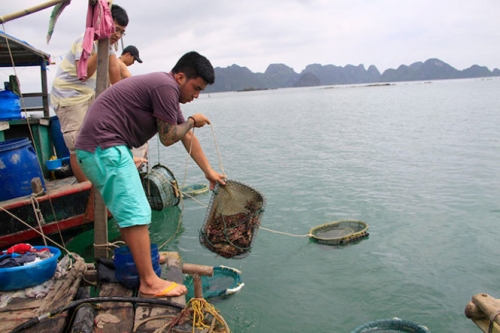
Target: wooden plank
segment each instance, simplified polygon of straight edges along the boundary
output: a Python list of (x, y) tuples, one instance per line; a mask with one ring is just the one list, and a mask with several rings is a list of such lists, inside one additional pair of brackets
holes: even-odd
[[(6, 309), (0, 310), (0, 319), (2, 322), (2, 331), (9, 331), (35, 317), (54, 311), (63, 306), (68, 304), (74, 299), (82, 278), (85, 265), (82, 261), (77, 261), (67, 276), (62, 279), (56, 281), (45, 298), (39, 300), (35, 299), (13, 299)], [(34, 326), (23, 331), (23, 332), (36, 333), (62, 332), (67, 320), (68, 313), (64, 312), (54, 317), (44, 319)]]
[[(485, 319), (473, 319), (473, 322), (485, 333), (489, 332), (489, 324), (490, 326), (489, 320)], [(491, 333), (500, 333), (500, 326), (496, 323), (494, 321), (493, 326)]]
[[(93, 331), (95, 333), (111, 333), (132, 332), (134, 316), (134, 311), (132, 303), (124, 302), (109, 302), (105, 303), (101, 303), (99, 312), (97, 310), (95, 321), (96, 325)], [(133, 294), (133, 290), (126, 287), (119, 283), (106, 283), (101, 285), (99, 296), (104, 297), (114, 296), (131, 297)]]
[[(141, 304), (137, 306), (135, 316), (134, 327), (138, 333), (150, 333), (161, 327), (163, 327), (168, 324), (180, 314), (179, 310), (167, 307), (158, 306), (151, 304)], [(183, 277), (181, 269), (181, 260), (180, 255), (176, 252), (160, 252), (160, 255), (166, 257), (166, 262), (160, 266), (162, 266), (162, 272), (161, 277), (168, 280), (181, 284), (183, 283)], [(186, 305), (185, 295), (178, 297), (173, 297), (161, 298), (184, 305)], [(177, 326), (170, 332), (191, 332), (191, 325), (182, 325), (181, 326)]]

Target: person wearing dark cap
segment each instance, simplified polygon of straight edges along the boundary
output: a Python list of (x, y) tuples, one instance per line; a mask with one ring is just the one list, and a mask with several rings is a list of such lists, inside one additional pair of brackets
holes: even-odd
[(119, 60), (121, 79), (123, 79), (127, 78), (131, 76), (131, 74), (127, 67), (132, 65), (136, 61), (140, 63), (144, 62), (140, 59), (139, 55), (139, 51), (135, 46), (131, 45), (129, 45), (123, 49), (123, 51), (121, 55), (118, 59)]

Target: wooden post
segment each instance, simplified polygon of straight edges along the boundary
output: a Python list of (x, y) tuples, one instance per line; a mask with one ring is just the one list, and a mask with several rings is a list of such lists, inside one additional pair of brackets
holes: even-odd
[(472, 297), (472, 301), (468, 304), (465, 310), (465, 314), (467, 318), (474, 319), (481, 319), (486, 318), (490, 319), (500, 325), (500, 301), (494, 298), (487, 294), (481, 293), (482, 294), (477, 294)]
[(52, 0), (46, 2), (27, 9), (21, 11), (6, 15), (0, 17), (0, 24), (25, 16), (26, 16), (39, 11), (58, 4), (66, 2), (71, 0)]
[[(94, 249), (94, 258), (108, 258), (108, 246), (107, 213), (107, 208), (104, 203), (102, 197), (98, 191), (94, 191), (95, 195), (95, 199), (94, 238)], [(109, 39), (104, 39), (98, 41), (98, 57), (96, 91), (96, 97), (108, 87), (109, 48)]]
[(194, 288), (194, 298), (203, 298), (203, 292), (202, 287), (201, 276), (213, 276), (213, 267), (211, 266), (200, 265), (184, 263), (182, 268), (182, 272), (193, 276)]
[(40, 70), (42, 89), (42, 94), (43, 112), (43, 116), (48, 118), (50, 117), (49, 104), (48, 99), (49, 101), (48, 94), (49, 96), (47, 85), (47, 70), (46, 65), (45, 63), (40, 65)]

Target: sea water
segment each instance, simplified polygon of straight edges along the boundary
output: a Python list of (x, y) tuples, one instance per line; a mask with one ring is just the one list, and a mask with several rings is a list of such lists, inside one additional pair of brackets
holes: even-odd
[[(178, 251), (185, 262), (208, 265), (224, 265), (240, 269), (245, 287), (236, 295), (213, 302), (234, 332), (350, 332), (356, 327), (370, 321), (397, 317), (427, 326), (432, 333), (480, 332), (473, 322), (464, 316), (464, 308), (475, 293), (486, 293), (500, 298), (499, 276), (500, 198), (500, 78), (422, 82), (405, 82), (382, 86), (356, 85), (205, 94), (190, 104), (182, 106), (186, 117), (195, 113), (206, 114), (213, 123), (195, 131), (214, 170), (225, 172), (228, 178), (242, 181), (256, 188), (266, 197), (267, 205), (249, 256), (240, 260), (218, 257), (201, 246), (198, 238), (211, 196), (211, 192), (181, 202), (178, 207), (155, 213), (151, 229), (152, 240), (163, 250)], [(207, 183), (202, 173), (180, 144), (163, 148), (155, 137), (150, 141), (149, 158), (151, 166), (160, 162), (172, 170), (179, 184)], [(342, 219), (362, 220), (370, 225), (369, 238), (344, 246), (319, 245), (306, 236), (312, 227)]]

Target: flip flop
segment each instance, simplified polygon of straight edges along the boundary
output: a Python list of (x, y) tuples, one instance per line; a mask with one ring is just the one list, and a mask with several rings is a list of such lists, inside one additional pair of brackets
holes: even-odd
[(171, 285), (160, 292), (155, 294), (148, 294), (140, 293), (140, 295), (138, 296), (145, 298), (154, 298), (173, 297), (179, 297), (177, 296), (168, 296), (167, 294), (175, 288), (178, 284), (174, 282), (173, 281)]

